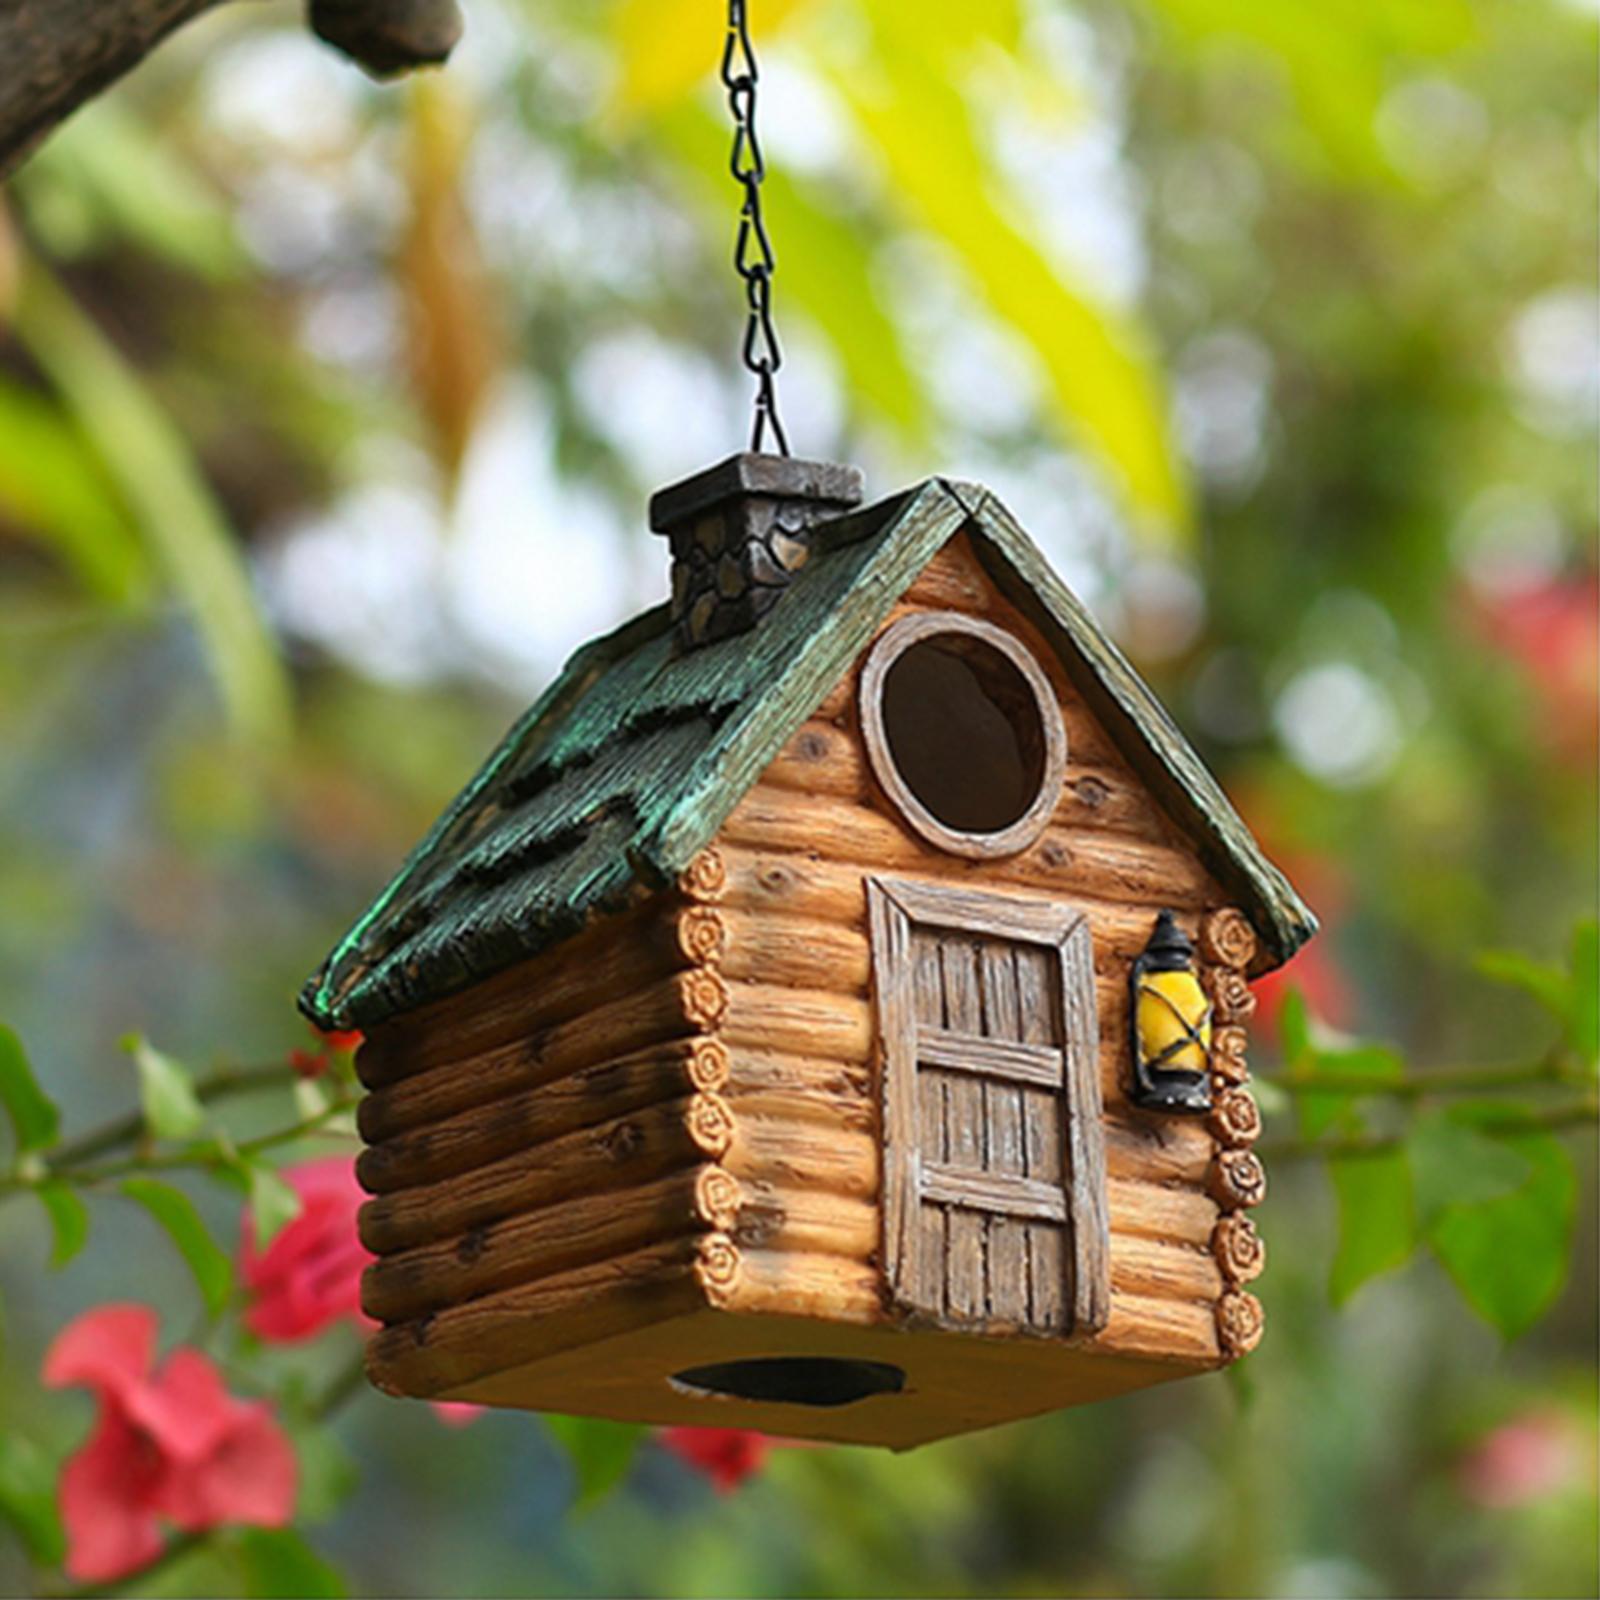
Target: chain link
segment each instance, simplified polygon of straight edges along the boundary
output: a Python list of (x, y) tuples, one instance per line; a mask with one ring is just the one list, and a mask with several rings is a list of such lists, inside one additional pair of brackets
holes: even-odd
[(744, 191), (734, 250), (734, 266), (745, 286), (748, 315), (741, 353), (743, 364), (757, 379), (751, 449), (760, 453), (769, 427), (780, 455), (789, 456), (790, 448), (778, 414), (775, 377), (783, 362), (772, 314), (772, 282), (777, 262), (761, 209), (760, 187), (765, 175), (764, 158), (756, 127), (758, 69), (748, 30), (747, 0), (728, 0), (728, 29), (719, 72), (735, 127), (729, 169)]

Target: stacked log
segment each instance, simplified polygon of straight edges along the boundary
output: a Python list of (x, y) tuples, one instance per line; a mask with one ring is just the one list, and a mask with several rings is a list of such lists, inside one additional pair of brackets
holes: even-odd
[(1246, 1211), (1265, 1198), (1265, 1169), (1251, 1148), (1262, 1128), (1259, 1110), (1245, 1085), (1249, 1076), (1245, 1056), (1246, 1025), (1256, 1005), (1245, 977), (1258, 949), (1255, 935), (1244, 915), (1234, 908), (1210, 912), (1201, 925), (1200, 950), (1206, 961), (1205, 983), (1212, 1000), (1215, 1030), (1211, 1059), (1213, 1108), (1209, 1122), (1219, 1147), (1207, 1185), (1222, 1209), (1212, 1237), (1212, 1250), (1226, 1287), (1216, 1303), (1217, 1332), (1222, 1351), (1232, 1360), (1257, 1346), (1264, 1330), (1264, 1314), (1259, 1300), (1243, 1288), (1265, 1269), (1265, 1246)]

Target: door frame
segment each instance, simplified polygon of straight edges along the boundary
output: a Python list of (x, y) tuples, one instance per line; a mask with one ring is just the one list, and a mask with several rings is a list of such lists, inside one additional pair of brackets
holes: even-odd
[(1062, 1025), (1065, 1224), (1074, 1268), (1067, 1334), (1086, 1334), (1104, 1328), (1109, 1312), (1109, 1229), (1099, 1064), (1099, 1033), (1091, 931), (1084, 911), (1062, 903), (981, 892), (939, 883), (868, 876), (866, 883), (882, 1073), (883, 1149), (883, 1261), (891, 1302), (906, 1315), (920, 1312), (907, 1298), (906, 1286), (922, 1281), (920, 1208), (929, 1195), (920, 1147), (917, 1105), (918, 1027), (912, 983), (911, 936), (913, 927), (975, 935), (1045, 946), (1055, 952)]

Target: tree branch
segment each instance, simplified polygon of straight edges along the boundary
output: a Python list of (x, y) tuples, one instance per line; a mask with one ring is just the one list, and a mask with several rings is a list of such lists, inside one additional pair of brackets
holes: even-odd
[[(74, 1140), (65, 1142), (47, 1154), (46, 1164), (52, 1176), (60, 1169), (76, 1167), (123, 1146), (135, 1143), (147, 1133), (142, 1111), (134, 1110)], [(298, 1075), (291, 1063), (284, 1062), (248, 1067), (223, 1068), (194, 1084), (194, 1093), (199, 1103), (206, 1104), (275, 1087), (292, 1085)]]
[(1593, 1074), (1568, 1069), (1557, 1061), (1544, 1061), (1531, 1066), (1508, 1068), (1467, 1068), (1433, 1071), (1388, 1079), (1321, 1071), (1284, 1073), (1262, 1078), (1291, 1094), (1397, 1098), (1412, 1099), (1444, 1094), (1473, 1094), (1532, 1087), (1584, 1086), (1593, 1081)]
[[(1309, 1139), (1287, 1138), (1263, 1140), (1255, 1146), (1256, 1153), (1266, 1161), (1363, 1158), (1384, 1155), (1406, 1144), (1405, 1133), (1374, 1135), (1360, 1135), (1336, 1139)], [(1600, 1123), (1600, 1104), (1590, 1099), (1530, 1112), (1509, 1112), (1476, 1120), (1471, 1126), (1486, 1134), (1506, 1136), (1539, 1131), (1558, 1131)]]
[[(52, 128), (143, 60), (174, 29), (226, 0), (0, 0), (0, 178), (7, 176)], [(461, 35), (462, 19), (457, 0), (309, 0), (309, 22), (314, 31), (379, 78), (445, 60)]]

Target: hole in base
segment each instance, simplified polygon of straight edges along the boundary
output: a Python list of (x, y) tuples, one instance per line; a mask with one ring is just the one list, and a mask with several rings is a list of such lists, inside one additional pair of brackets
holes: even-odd
[(835, 1407), (850, 1404), (876, 1394), (901, 1392), (907, 1376), (901, 1367), (879, 1362), (827, 1357), (767, 1357), (746, 1359), (685, 1369), (672, 1377), (674, 1386), (702, 1395), (758, 1401), (780, 1402), (820, 1407)]

